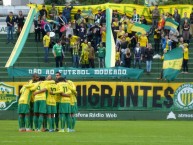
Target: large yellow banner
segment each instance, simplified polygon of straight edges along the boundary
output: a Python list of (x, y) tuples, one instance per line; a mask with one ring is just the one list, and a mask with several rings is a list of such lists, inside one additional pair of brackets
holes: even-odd
[[(148, 87), (148, 96), (153, 96), (153, 91), (156, 87), (160, 87), (162, 89), (159, 89), (159, 94), (162, 96), (164, 96), (164, 91), (169, 87), (173, 89), (174, 92), (179, 86), (183, 84), (184, 83), (154, 83), (136, 82), (102, 82), (95, 81), (91, 81), (87, 82), (74, 82), (78, 89), (81, 89), (86, 88), (86, 90), (93, 87), (98, 89), (93, 89), (93, 93), (99, 93), (97, 94), (101, 95), (101, 90), (102, 90), (104, 86), (108, 86), (108, 88), (110, 87), (110, 90), (112, 90), (112, 96), (115, 96), (116, 92), (120, 87), (123, 88), (124, 96), (126, 96), (128, 88), (128, 87), (132, 89), (134, 92), (136, 89), (139, 95), (139, 96), (143, 96), (144, 91), (143, 87)], [(19, 95), (19, 89), (25, 84), (27, 84), (27, 82), (5, 82), (0, 84), (0, 88), (5, 85), (6, 86), (10, 86), (14, 88), (16, 96), (17, 95)], [(88, 95), (88, 91), (86, 91), (86, 95)], [(81, 91), (81, 96), (83, 93), (83, 91)], [(104, 90), (107, 91), (108, 89), (106, 89)], [(0, 92), (2, 93), (1, 89)]]
[[(164, 92), (167, 88), (171, 88), (173, 91), (174, 92), (177, 88), (183, 84), (184, 83), (154, 83), (136, 82), (102, 82), (94, 81), (91, 81), (87, 82), (74, 82), (78, 90), (81, 90), (81, 95), (85, 94), (88, 95), (88, 90), (91, 89), (92, 89), (92, 94), (97, 93), (100, 95), (101, 95), (101, 91), (105, 90), (107, 93), (110, 89), (112, 97), (113, 96), (115, 96), (117, 90), (118, 91), (121, 89), (124, 96), (126, 96), (129, 89), (130, 90), (133, 92), (137, 91), (139, 96), (143, 96), (144, 94), (144, 90), (148, 89), (147, 94), (150, 97), (154, 96), (153, 95), (153, 91), (159, 87), (158, 92), (161, 97), (164, 97)], [(14, 88), (14, 92), (10, 92), (18, 96), (19, 95), (19, 91), (24, 84), (28, 84), (25, 82), (5, 82), (0, 84), (0, 88), (1, 88), (0, 92), (2, 95), (3, 86), (7, 86), (13, 87)], [(172, 93), (171, 92), (172, 98), (174, 93)], [(85, 88), (87, 90), (84, 92)], [(8, 90), (9, 90), (9, 87), (7, 89)], [(5, 90), (6, 90), (6, 88), (4, 89)]]
[[(172, 109), (181, 110), (189, 110), (193, 109), (193, 83), (154, 83), (132, 82), (105, 82), (91, 81), (89, 82), (74, 82), (76, 86), (77, 92), (77, 96), (78, 104), (81, 109), (87, 108), (92, 109), (113, 109), (111, 108), (118, 109), (124, 109), (128, 110), (135, 109), (140, 109), (144, 110), (151, 109), (168, 110)], [(23, 82), (6, 82), (4, 83), (0, 83), (0, 110), (7, 110), (12, 104), (16, 103), (19, 96), (19, 91), (23, 85), (27, 83)]]
[[(110, 8), (114, 10), (118, 10), (119, 13), (125, 13), (126, 15), (131, 17), (133, 13), (133, 9), (135, 8), (140, 16), (143, 15), (145, 16), (148, 21), (151, 21), (151, 15), (149, 11), (149, 7), (144, 6), (140, 5), (130, 4), (123, 4), (105, 3), (107, 4), (93, 5), (75, 6), (74, 7), (72, 10), (72, 19), (74, 15), (78, 10), (85, 11), (92, 9), (93, 11), (93, 13), (97, 13), (98, 9), (105, 10), (108, 8)], [(168, 12), (169, 13), (174, 14), (174, 9), (177, 8), (179, 13), (182, 16), (180, 17), (184, 17), (184, 13), (187, 12), (187, 16), (189, 17), (193, 7), (193, 5), (183, 5), (177, 4), (177, 5), (159, 6), (159, 10), (161, 14), (164, 13), (164, 14)], [(42, 10), (42, 5), (29, 4), (28, 6), (31, 7), (35, 7), (40, 10), (41, 8)], [(65, 6), (56, 6), (59, 12), (62, 12)], [(50, 11), (51, 7), (50, 5), (46, 5), (46, 10)], [(154, 7), (150, 7), (151, 10), (155, 8)]]

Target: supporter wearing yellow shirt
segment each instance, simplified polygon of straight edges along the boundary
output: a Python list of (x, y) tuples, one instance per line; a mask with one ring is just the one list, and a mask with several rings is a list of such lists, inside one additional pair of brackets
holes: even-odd
[(142, 59), (144, 62), (145, 57), (144, 59), (145, 51), (146, 48), (148, 43), (148, 39), (145, 33), (142, 33), (140, 37), (139, 35), (139, 40), (137, 41), (141, 44), (140, 45), (142, 55)]
[(126, 33), (125, 36), (125, 38), (129, 45), (130, 44), (131, 44), (132, 39), (136, 38), (134, 37), (136, 36), (129, 37), (128, 35), (130, 34)]
[(103, 47), (106, 47), (106, 30), (103, 30), (101, 33), (101, 35)]
[(75, 41), (76, 43), (79, 38), (78, 36), (73, 35), (70, 39), (70, 43), (71, 45), (75, 43)]
[(116, 48), (115, 61), (115, 66), (120, 66), (120, 52), (119, 48)]
[(50, 44), (50, 32), (47, 32), (45, 36), (43, 38), (43, 43), (45, 54), (45, 62), (48, 62), (49, 46)]
[(143, 33), (139, 38), (139, 41), (138, 42), (140, 43), (140, 47), (146, 47), (148, 43), (148, 39), (146, 35), (146, 34)]
[(86, 38), (82, 44), (81, 42), (82, 54), (88, 47), (88, 42)]
[(119, 26), (119, 30), (114, 30), (117, 34), (117, 39), (116, 44), (121, 41), (121, 37), (125, 35), (125, 31), (122, 29), (122, 26)]
[(113, 19), (115, 20), (112, 24), (115, 29), (118, 29), (119, 27), (119, 23), (118, 18)]
[(76, 42), (79, 40), (79, 37), (74, 35), (69, 34), (68, 37), (70, 41), (70, 47), (72, 47), (75, 43)]
[[(183, 63), (182, 67), (183, 65), (183, 73), (188, 73), (188, 67), (189, 53), (188, 45), (186, 42), (184, 45), (183, 52), (184, 50)], [(176, 47), (176, 49), (177, 49), (177, 48)], [(178, 47), (178, 49), (179, 49), (179, 48)]]
[(82, 68), (89, 68), (89, 48), (88, 48), (83, 51), (82, 52), (81, 56), (80, 57), (80, 61), (82, 65)]

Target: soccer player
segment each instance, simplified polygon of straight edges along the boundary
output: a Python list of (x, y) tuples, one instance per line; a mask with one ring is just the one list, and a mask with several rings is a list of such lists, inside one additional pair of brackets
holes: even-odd
[[(56, 104), (55, 95), (51, 95), (50, 92), (55, 91), (56, 91), (57, 87), (58, 86), (54, 83), (48, 83), (43, 89), (36, 92), (35, 91), (36, 95), (41, 93), (45, 93), (47, 94), (46, 99), (47, 116), (48, 120), (49, 128), (49, 132), (54, 132), (54, 114), (57, 113), (56, 110)], [(48, 80), (52, 80), (52, 78), (50, 75), (45, 79)]]
[[(59, 108), (60, 98), (60, 94), (55, 94), (56, 105), (56, 109), (57, 113), (55, 115), (55, 124), (56, 128), (55, 131), (59, 131)], [(55, 80), (58, 84), (58, 78), (62, 77), (61, 76), (61, 73), (60, 72), (56, 72), (55, 76)]]
[(35, 97), (34, 104), (34, 114), (35, 114), (34, 118), (34, 122), (36, 130), (36, 131), (40, 132), (42, 130), (40, 130), (42, 126), (44, 117), (46, 113), (46, 92), (43, 92), (39, 93), (39, 91), (43, 89), (43, 87), (44, 89), (46, 85), (51, 84), (56, 82), (54, 81), (45, 81), (45, 77), (41, 77), (39, 78), (40, 82), (37, 88), (36, 87), (36, 91), (33, 93)]
[(76, 122), (75, 113), (77, 113), (78, 110), (77, 105), (77, 99), (76, 98), (77, 94), (76, 87), (72, 81), (71, 80), (67, 80), (68, 86), (72, 93), (71, 94), (71, 98), (70, 96), (71, 103), (70, 101), (71, 105), (71, 112), (70, 117), (71, 121), (70, 132), (74, 132), (76, 130), (74, 130)]
[[(31, 97), (30, 102), (30, 127), (33, 131), (33, 125), (34, 111), (34, 97), (33, 92), (32, 90), (30, 94), (31, 95), (30, 99)], [(37, 73), (35, 73), (32, 75), (32, 79), (28, 82), (30, 84), (28, 85), (35, 83), (37, 83), (39, 81), (39, 77)]]
[(57, 83), (58, 90), (54, 92), (51, 92), (51, 94), (59, 94), (63, 93), (61, 97), (60, 103), (59, 106), (60, 119), (61, 123), (61, 130), (58, 132), (64, 132), (65, 126), (66, 123), (67, 127), (67, 132), (70, 132), (70, 114), (71, 110), (70, 101), (70, 97), (71, 91), (68, 87), (67, 83), (63, 81), (65, 81), (66, 80), (62, 77), (58, 78), (58, 85)]
[[(30, 104), (31, 94), (31, 90), (35, 89), (34, 88), (34, 84), (30, 83), (32, 84), (25, 85), (22, 87), (20, 91), (21, 95), (19, 99), (18, 110), (19, 116), (18, 120), (19, 126), (19, 131), (24, 131), (31, 132), (32, 130), (31, 126), (30, 125)], [(35, 88), (38, 84), (36, 82)]]

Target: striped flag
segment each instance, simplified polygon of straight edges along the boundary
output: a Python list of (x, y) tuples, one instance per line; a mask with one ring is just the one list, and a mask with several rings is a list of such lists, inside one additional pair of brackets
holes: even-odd
[(149, 32), (151, 27), (148, 25), (136, 23), (132, 26), (131, 30), (135, 32), (143, 34)]
[(175, 79), (179, 73), (180, 72), (183, 60), (183, 51), (181, 47), (177, 47), (179, 48), (176, 48), (168, 52), (164, 55), (163, 70), (163, 78), (167, 79), (165, 80), (171, 81)]
[(165, 22), (164, 30), (165, 29), (169, 29), (167, 30), (175, 29), (176, 30), (179, 24), (179, 23), (175, 21), (175, 20), (171, 18), (167, 18)]

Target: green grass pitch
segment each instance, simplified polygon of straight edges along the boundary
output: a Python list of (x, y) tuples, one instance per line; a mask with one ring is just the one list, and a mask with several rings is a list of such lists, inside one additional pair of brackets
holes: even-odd
[(0, 145), (193, 145), (193, 125), (192, 121), (78, 121), (76, 125), (76, 132), (66, 133), (60, 133), (56, 132), (52, 133), (46, 132), (18, 132), (18, 126), (17, 121), (2, 120), (4, 121), (0, 121)]

